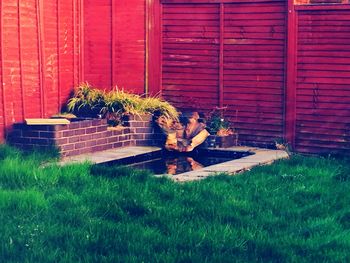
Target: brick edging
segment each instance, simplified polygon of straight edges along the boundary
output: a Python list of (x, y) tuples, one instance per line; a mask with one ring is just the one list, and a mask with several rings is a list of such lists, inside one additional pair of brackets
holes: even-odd
[(125, 127), (109, 130), (106, 119), (93, 119), (77, 121), (66, 125), (27, 125), (23, 123), (14, 124), (12, 132), (8, 136), (7, 141), (12, 145), (19, 148), (24, 149), (40, 148), (45, 149), (53, 147), (57, 147), (62, 157), (71, 156), (88, 153), (129, 146), (158, 146), (164, 144), (164, 136), (158, 127), (154, 125), (151, 115), (130, 115), (125, 121)]

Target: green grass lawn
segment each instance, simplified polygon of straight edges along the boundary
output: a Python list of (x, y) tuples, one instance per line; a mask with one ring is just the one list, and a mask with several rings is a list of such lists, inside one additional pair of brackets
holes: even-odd
[(202, 181), (179, 184), (164, 178), (154, 178), (146, 172), (120, 168), (92, 167), (88, 164), (67, 165), (63, 167), (51, 166), (40, 168), (40, 164), (48, 157), (39, 154), (25, 155), (5, 146), (0, 146), (0, 262), (350, 262), (350, 161), (346, 160), (295, 156), (289, 160), (279, 161), (272, 165), (257, 168), (237, 176), (220, 175)]

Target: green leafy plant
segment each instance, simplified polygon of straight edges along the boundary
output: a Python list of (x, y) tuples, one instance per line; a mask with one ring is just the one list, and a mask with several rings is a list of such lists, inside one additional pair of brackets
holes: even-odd
[(152, 114), (157, 118), (161, 116), (163, 116), (168, 119), (178, 121), (179, 114), (175, 107), (170, 104), (169, 102), (165, 101), (158, 97), (147, 97), (142, 99), (141, 107), (143, 111)]
[(134, 114), (139, 115), (145, 113), (142, 108), (141, 103), (141, 97), (135, 94), (128, 93), (123, 90), (117, 88), (111, 91), (104, 94), (104, 107), (102, 107), (101, 112), (103, 116), (107, 118), (109, 123), (113, 126), (120, 124), (123, 116), (130, 114)]
[(74, 96), (68, 101), (67, 106), (68, 111), (75, 114), (79, 116), (89, 117), (96, 116), (101, 110), (104, 106), (105, 102), (104, 101), (104, 92), (98, 89), (93, 88), (87, 83), (82, 83), (75, 89)]
[(210, 134), (214, 135), (225, 136), (230, 135), (234, 133), (230, 126), (230, 123), (223, 116), (223, 115), (220, 110), (216, 108), (212, 111), (210, 113), (208, 118), (206, 122), (207, 126), (207, 130), (208, 130)]

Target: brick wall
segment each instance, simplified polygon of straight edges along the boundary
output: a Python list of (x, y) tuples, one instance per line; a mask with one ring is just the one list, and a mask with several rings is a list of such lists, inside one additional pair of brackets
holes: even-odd
[(129, 116), (125, 121), (125, 127), (117, 128), (109, 128), (105, 119), (100, 119), (84, 120), (73, 122), (67, 125), (37, 125), (15, 124), (12, 132), (8, 138), (8, 142), (16, 147), (24, 149), (40, 148), (44, 149), (54, 147), (58, 147), (61, 156), (70, 156), (123, 147), (132, 146), (147, 146), (162, 145), (164, 142), (164, 136), (158, 128), (154, 126), (152, 116)]

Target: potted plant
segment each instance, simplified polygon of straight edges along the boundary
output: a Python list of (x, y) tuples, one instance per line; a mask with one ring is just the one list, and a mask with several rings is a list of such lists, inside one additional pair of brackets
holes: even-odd
[(209, 131), (210, 135), (207, 140), (207, 145), (210, 147), (214, 147), (225, 148), (230, 147), (236, 145), (237, 138), (236, 134), (231, 126), (229, 121), (224, 118), (221, 108), (217, 108), (210, 112), (206, 122), (207, 126), (207, 130)]

